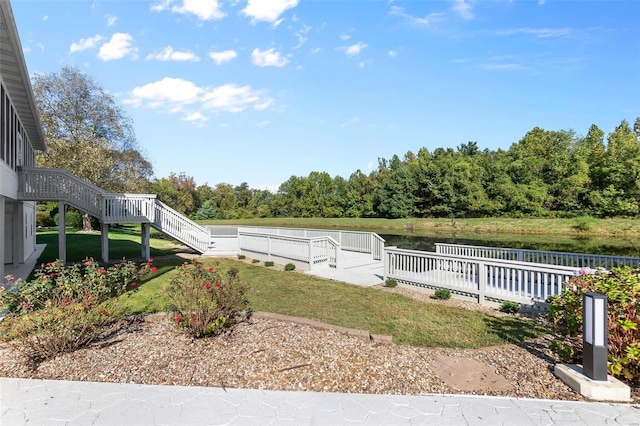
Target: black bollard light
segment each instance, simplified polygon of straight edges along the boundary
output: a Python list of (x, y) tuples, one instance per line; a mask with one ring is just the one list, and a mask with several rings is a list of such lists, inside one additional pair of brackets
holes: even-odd
[(583, 344), (583, 371), (586, 376), (593, 380), (600, 381), (608, 381), (607, 364), (608, 350), (607, 346), (608, 342), (607, 311), (607, 296), (600, 294), (591, 292), (583, 294), (583, 317), (584, 321)]

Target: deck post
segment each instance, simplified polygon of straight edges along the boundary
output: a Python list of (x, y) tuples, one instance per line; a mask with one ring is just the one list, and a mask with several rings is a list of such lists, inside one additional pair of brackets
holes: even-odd
[(108, 235), (109, 225), (104, 223), (100, 223), (101, 233), (101, 246), (102, 260), (105, 264), (109, 262), (109, 246)]
[(65, 201), (58, 201), (58, 216), (59, 246), (58, 260), (64, 264), (66, 264), (66, 228)]
[(141, 256), (145, 259), (150, 259), (150, 223), (141, 223)]
[(483, 262), (478, 262), (478, 303), (484, 306), (485, 302), (485, 292), (487, 285), (487, 265)]
[(4, 245), (5, 237), (5, 205), (6, 201), (4, 196), (0, 195), (0, 216), (1, 220), (0, 233), (0, 242), (2, 242), (0, 245), (0, 283), (3, 283), (5, 278), (4, 264), (5, 254), (5, 243)]

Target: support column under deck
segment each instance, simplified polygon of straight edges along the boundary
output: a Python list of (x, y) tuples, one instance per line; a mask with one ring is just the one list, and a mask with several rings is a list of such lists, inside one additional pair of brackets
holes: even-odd
[(4, 262), (5, 256), (5, 248), (4, 244), (5, 238), (5, 197), (0, 194), (0, 220), (1, 218), (0, 227), (0, 283), (3, 283), (5, 278)]
[(58, 226), (59, 234), (59, 249), (58, 258), (64, 265), (66, 262), (66, 228), (65, 201), (58, 201), (58, 217), (59, 222)]
[(25, 240), (24, 229), (24, 206), (22, 202), (14, 202), (13, 205), (13, 255), (13, 264), (16, 268), (19, 264), (24, 263), (24, 253), (25, 249), (24, 244)]
[(141, 256), (145, 259), (150, 259), (150, 223), (141, 223)]
[(109, 246), (108, 235), (109, 225), (104, 223), (100, 223), (101, 233), (101, 244), (102, 260), (105, 264), (109, 262)]

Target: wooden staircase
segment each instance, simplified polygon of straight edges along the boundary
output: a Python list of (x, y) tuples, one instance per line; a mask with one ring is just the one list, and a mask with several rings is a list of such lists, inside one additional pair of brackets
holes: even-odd
[(158, 200), (156, 194), (128, 194), (110, 193), (72, 174), (67, 169), (41, 168), (19, 168), (18, 199), (25, 201), (62, 201), (79, 210), (94, 216), (103, 224), (145, 223), (181, 242), (202, 254), (212, 248), (211, 236), (209, 231)]

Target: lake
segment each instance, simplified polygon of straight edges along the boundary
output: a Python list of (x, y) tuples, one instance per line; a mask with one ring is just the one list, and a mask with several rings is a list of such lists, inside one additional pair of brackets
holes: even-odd
[(636, 239), (614, 238), (578, 238), (558, 236), (518, 235), (472, 234), (434, 234), (412, 233), (408, 232), (395, 234), (391, 233), (376, 232), (385, 240), (385, 246), (394, 246), (405, 249), (429, 251), (435, 251), (435, 242), (482, 246), (540, 250), (629, 256), (640, 257), (640, 241)]

